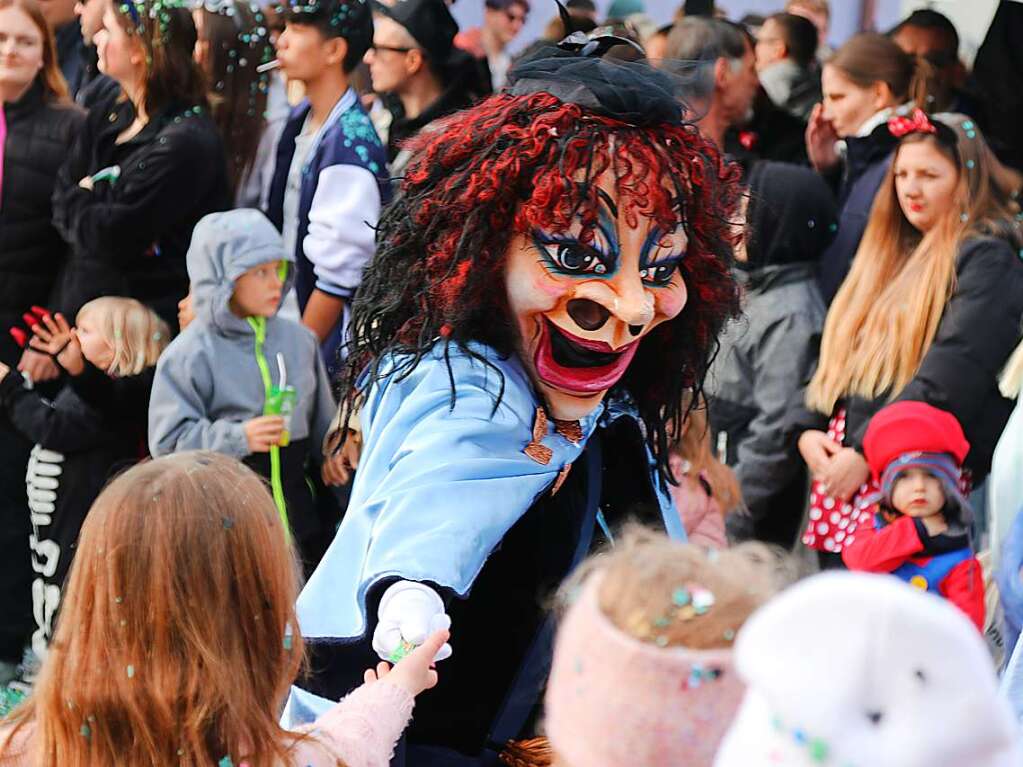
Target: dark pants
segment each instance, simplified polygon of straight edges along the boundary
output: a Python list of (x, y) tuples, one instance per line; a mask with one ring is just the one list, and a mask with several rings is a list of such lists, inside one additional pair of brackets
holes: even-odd
[(31, 585), (33, 577), (29, 545), (31, 530), (26, 494), (25, 476), (31, 444), (15, 430), (5, 414), (0, 416), (0, 553), (0, 661), (16, 663), (21, 661), (23, 650), (34, 627), (32, 612)]

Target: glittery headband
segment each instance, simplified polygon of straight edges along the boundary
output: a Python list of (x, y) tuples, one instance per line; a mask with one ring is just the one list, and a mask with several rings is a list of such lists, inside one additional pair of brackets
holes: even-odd
[(689, 767), (710, 767), (719, 744), (740, 703), (744, 688), (733, 669), (731, 649), (697, 650), (671, 646), (662, 648), (635, 638), (617, 628), (599, 608), (598, 597), (603, 575), (597, 572), (586, 581), (578, 599), (565, 616), (556, 638), (553, 665), (546, 697), (546, 730), (553, 750), (569, 764), (590, 767), (667, 767), (685, 764)]

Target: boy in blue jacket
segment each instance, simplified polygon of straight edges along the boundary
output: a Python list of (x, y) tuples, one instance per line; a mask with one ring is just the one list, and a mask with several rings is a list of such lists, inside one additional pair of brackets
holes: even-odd
[(277, 57), (285, 77), (304, 83), (306, 97), (292, 112), (279, 140), (267, 214), (283, 236), (286, 250), (294, 254), (297, 268), (296, 290), (303, 323), (317, 335), (329, 371), (339, 360), (352, 296), (360, 283), (363, 269), (373, 255), (376, 225), (386, 196), (386, 152), (348, 79), (373, 42), (372, 12), (368, 0), (315, 0), (290, 6), (285, 29), (277, 40)]

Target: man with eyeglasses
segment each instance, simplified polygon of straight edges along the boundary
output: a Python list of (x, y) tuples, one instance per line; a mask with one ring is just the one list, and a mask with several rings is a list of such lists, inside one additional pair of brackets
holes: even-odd
[(470, 105), (473, 99), (474, 62), (468, 54), (455, 48), (453, 43), (458, 27), (443, 0), (398, 0), (391, 5), (376, 5), (373, 43), (363, 58), (369, 68), (374, 92), (380, 95), (387, 114), (375, 123), (387, 147), (391, 176), (401, 176), (409, 155), (401, 150), (401, 145), (433, 121)]
[(484, 18), (482, 27), (471, 29), (455, 38), (455, 45), (476, 57), (481, 69), (488, 69), (492, 91), (497, 92), (504, 86), (512, 58), (506, 49), (520, 32), (530, 11), (529, 0), (485, 0)]

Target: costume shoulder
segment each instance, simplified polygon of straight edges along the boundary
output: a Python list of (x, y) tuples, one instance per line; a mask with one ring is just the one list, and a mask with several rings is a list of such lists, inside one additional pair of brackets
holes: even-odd
[(393, 577), (424, 582), (465, 596), (493, 548), (542, 493), (549, 491), (563, 468), (578, 458), (600, 415), (600, 408), (581, 421), (579, 441), (572, 443), (537, 413), (539, 403), (517, 358), (503, 358), (486, 346), (459, 347), (440, 343), (410, 370), (402, 369), (400, 357), (384, 361), (383, 378), (370, 388), (361, 415), (364, 443), (348, 511), (329, 550), (297, 601), (299, 618), (306, 637), (358, 638), (366, 630), (365, 597), (374, 583)]

